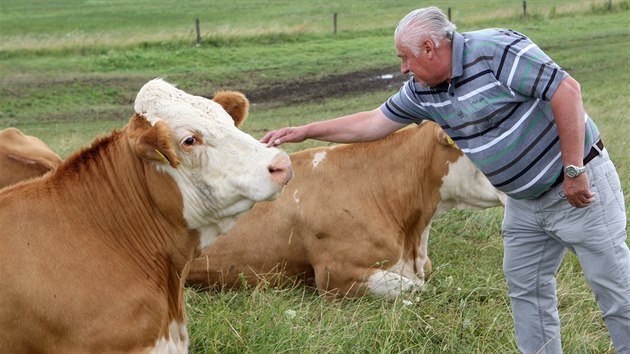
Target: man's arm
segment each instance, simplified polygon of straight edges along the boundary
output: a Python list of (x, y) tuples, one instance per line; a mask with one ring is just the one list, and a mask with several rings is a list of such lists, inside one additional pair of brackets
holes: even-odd
[[(559, 85), (551, 99), (551, 106), (557, 126), (563, 163), (564, 166), (571, 165), (582, 166), (584, 153), (585, 125), (585, 117), (579, 83), (568, 75)], [(576, 207), (584, 207), (590, 204), (594, 199), (594, 194), (589, 189), (588, 175), (584, 173), (574, 178), (564, 177), (564, 189), (565, 195), (569, 203)]]
[(342, 143), (347, 143), (378, 140), (405, 126), (405, 124), (395, 122), (387, 118), (383, 113), (380, 108), (376, 109), (357, 113), (333, 119), (315, 122), (303, 126), (295, 127), (288, 127), (273, 131), (268, 132), (260, 141), (268, 146), (277, 146), (286, 142), (299, 142), (309, 139), (313, 139), (331, 142)]

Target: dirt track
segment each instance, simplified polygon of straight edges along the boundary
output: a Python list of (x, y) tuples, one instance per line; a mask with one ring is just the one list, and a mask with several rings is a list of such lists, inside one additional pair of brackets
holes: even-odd
[[(0, 112), (0, 127), (10, 126), (20, 122), (31, 122), (108, 119), (126, 119), (138, 88), (142, 86), (148, 78), (138, 76), (126, 77), (110, 77), (97, 75), (78, 78), (55, 77), (35, 82), (24, 79), (6, 81), (0, 85), (0, 94), (17, 99), (18, 105), (9, 113)], [(218, 89), (231, 89), (243, 92), (252, 103), (273, 107), (296, 105), (355, 94), (384, 91), (395, 93), (408, 78), (401, 74), (398, 66), (394, 66), (336, 75), (324, 76), (318, 79), (297, 78), (291, 81), (271, 81), (256, 85), (248, 89), (244, 89), (241, 82), (225, 83)], [(34, 94), (36, 98), (43, 95), (50, 100), (45, 93), (53, 93), (53, 101), (56, 95), (71, 95), (85, 87), (89, 91), (92, 87), (111, 88), (110, 92), (99, 98), (106, 100), (94, 107), (88, 106), (83, 107), (69, 106), (69, 110), (52, 105), (45, 114), (28, 109), (34, 101), (23, 99)], [(211, 96), (214, 92), (199, 92), (191, 91), (192, 94)], [(28, 105), (23, 108), (20, 104)]]
[(250, 101), (256, 103), (268, 103), (272, 105), (281, 104), (297, 104), (316, 101), (328, 98), (339, 97), (350, 94), (365, 92), (375, 92), (387, 90), (396, 91), (407, 80), (406, 76), (401, 74), (398, 66), (339, 75), (331, 75), (315, 81), (296, 80), (292, 82), (281, 82), (257, 87), (256, 89), (243, 91)]

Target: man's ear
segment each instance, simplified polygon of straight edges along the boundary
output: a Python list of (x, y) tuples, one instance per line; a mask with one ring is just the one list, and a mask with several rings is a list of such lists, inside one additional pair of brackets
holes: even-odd
[(428, 40), (423, 41), (421, 47), (421, 55), (425, 55), (429, 58), (434, 55), (435, 46), (432, 40), (426, 39)]
[(235, 91), (218, 91), (217, 93), (216, 91), (212, 100), (220, 104), (233, 119), (236, 127), (240, 127), (246, 119), (248, 115), (249, 102), (245, 95), (239, 92)]
[(175, 168), (181, 163), (176, 155), (171, 132), (169, 128), (163, 122), (159, 121), (153, 125), (142, 115), (135, 113), (130, 120), (126, 128), (131, 148), (137, 155), (146, 160), (150, 161), (154, 161), (170, 165)]

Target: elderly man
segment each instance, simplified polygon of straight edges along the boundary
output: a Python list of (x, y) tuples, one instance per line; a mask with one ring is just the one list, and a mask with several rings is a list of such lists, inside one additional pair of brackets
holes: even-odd
[(312, 139), (345, 143), (380, 139), (408, 124), (428, 119), (438, 122), (497, 188), (509, 195), (503, 222), (504, 266), (512, 307), (518, 347), (524, 353), (557, 353), (562, 352), (555, 276), (567, 248), (576, 253), (599, 305), (618, 353), (630, 353), (630, 252), (626, 243), (626, 213), (619, 178), (592, 119), (584, 111), (579, 84), (527, 37), (513, 30), (493, 29), (460, 33), (439, 9), (430, 7), (413, 11), (401, 20), (395, 32), (395, 42), (403, 73), (414, 74), (401, 90), (376, 109), (329, 120), (269, 132), (260, 140), (270, 146)]

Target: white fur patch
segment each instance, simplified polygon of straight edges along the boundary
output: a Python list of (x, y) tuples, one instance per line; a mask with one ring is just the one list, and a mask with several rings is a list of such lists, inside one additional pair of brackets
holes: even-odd
[(404, 293), (422, 285), (415, 282), (397, 273), (385, 270), (377, 270), (367, 279), (368, 287), (370, 293), (387, 298), (394, 299)]
[(312, 162), (313, 166), (313, 168), (316, 168), (320, 162), (322, 162), (327, 156), (327, 152), (319, 152), (314, 154)]
[(445, 211), (452, 208), (461, 209), (481, 209), (504, 205), (506, 198), (505, 194), (494, 187), (483, 174), (471, 161), (467, 156), (463, 155), (454, 163), (449, 163), (449, 172), (442, 178), (443, 183), (440, 189), (441, 200), (435, 215), (436, 217)]
[(293, 199), (296, 204), (299, 204), (300, 203), (300, 199), (298, 195), (298, 191), (296, 189), (293, 194)]
[(427, 262), (428, 258), (428, 240), (432, 221), (432, 219), (422, 232), (418, 253), (418, 259), (416, 260), (416, 264), (417, 272), (416, 276), (424, 282), (426, 276), (424, 271), (424, 267)]
[(200, 233), (199, 248), (202, 250), (209, 246), (216, 241), (217, 238), (221, 235), (218, 227), (215, 224), (204, 227), (197, 228)]
[(172, 321), (169, 325), (169, 334), (168, 338), (165, 337), (158, 340), (154, 348), (149, 353), (156, 354), (188, 353), (189, 340), (186, 325)]

